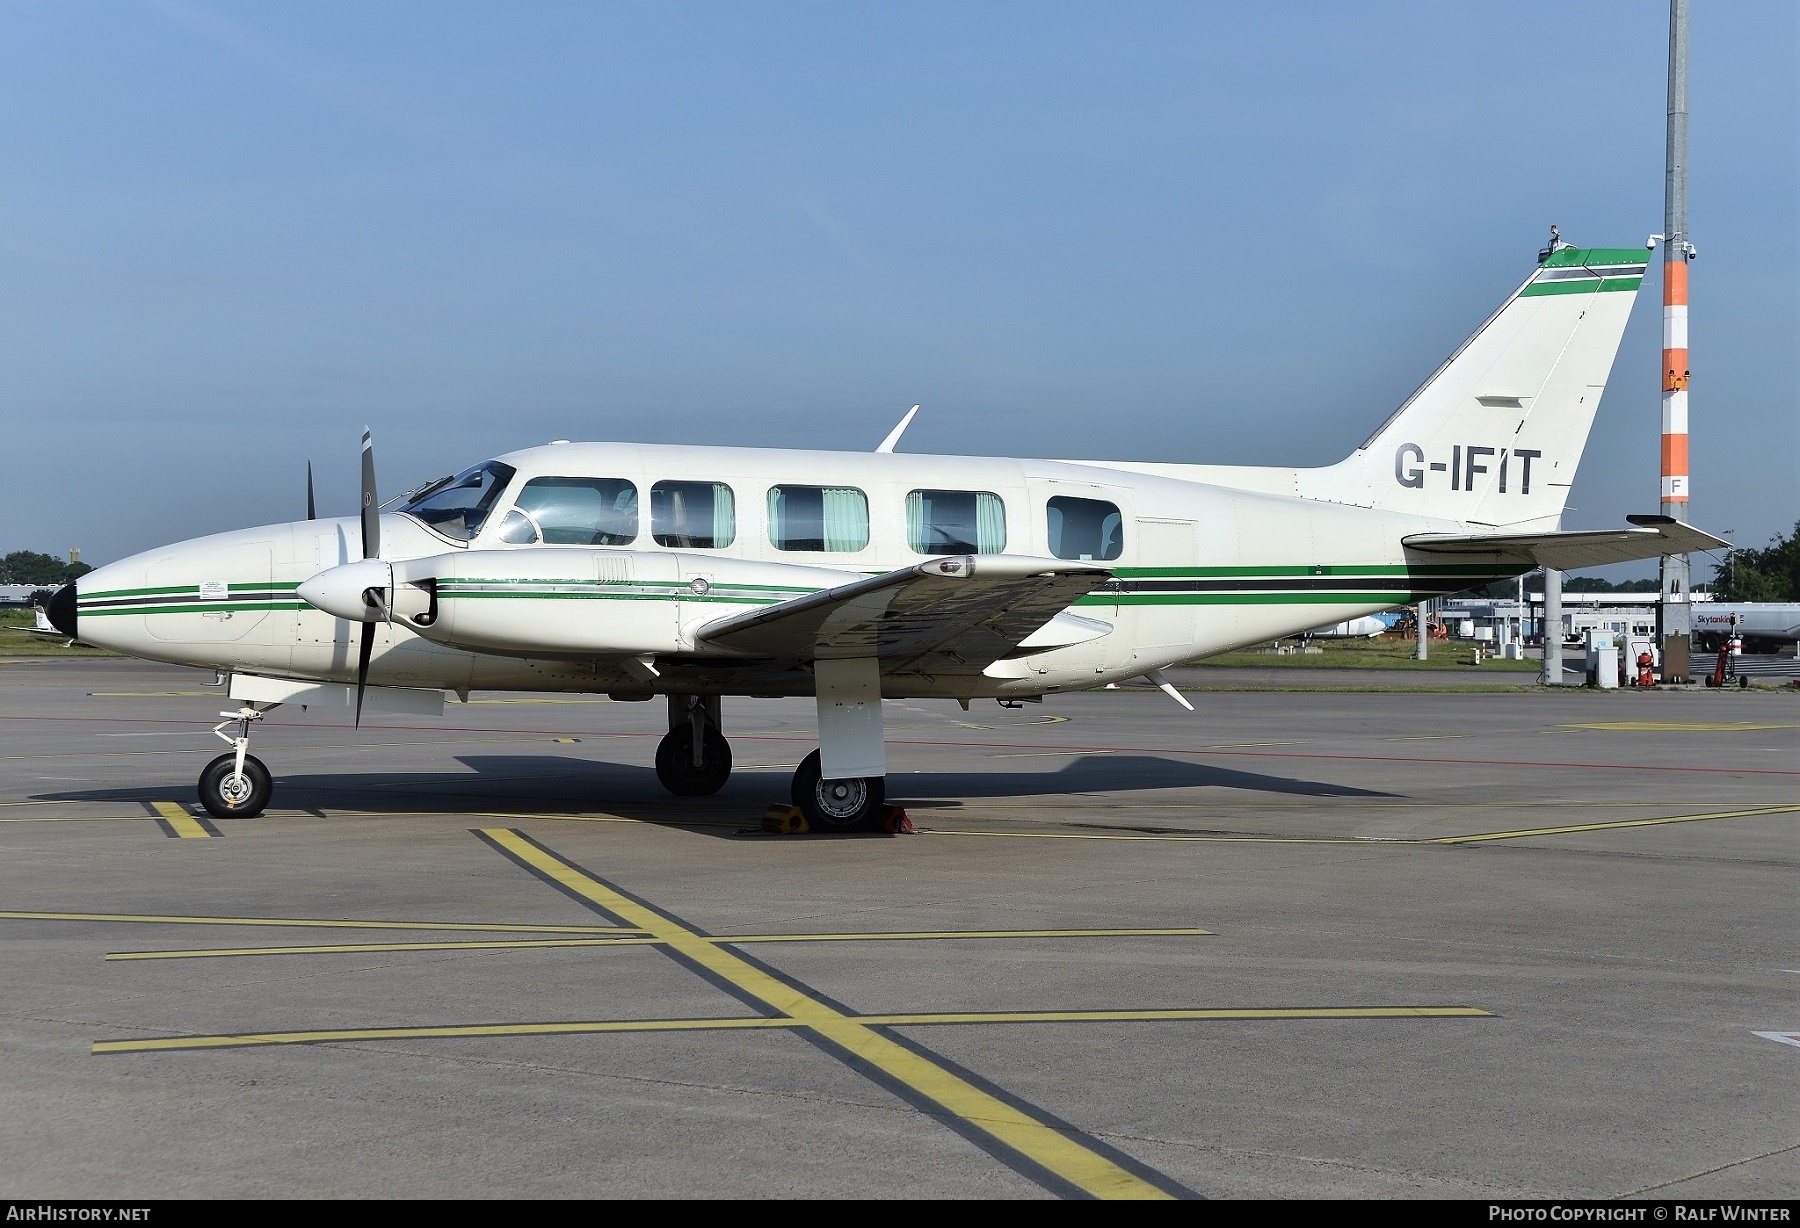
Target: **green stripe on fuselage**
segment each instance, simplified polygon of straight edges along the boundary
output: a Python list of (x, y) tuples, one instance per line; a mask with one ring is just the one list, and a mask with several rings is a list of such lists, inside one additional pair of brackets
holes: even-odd
[[(135, 596), (152, 597), (181, 593), (198, 593), (200, 586), (197, 582), (181, 585), (123, 589), (94, 592), (78, 592), (78, 600), (84, 601)], [(291, 591), (297, 589), (299, 582), (268, 582), (231, 583), (227, 585), (227, 591)]]
[(313, 608), (303, 602), (246, 602), (226, 604), (187, 604), (167, 606), (146, 605), (79, 610), (78, 617), (82, 619), (122, 615), (139, 615), (189, 613), (231, 613), (280, 610), (303, 610)]
[(772, 605), (781, 603), (779, 598), (758, 596), (701, 596), (668, 592), (660, 593), (593, 592), (584, 593), (520, 591), (474, 591), (470, 592), (440, 591), (438, 595), (440, 601), (482, 599), (531, 600), (695, 601)]

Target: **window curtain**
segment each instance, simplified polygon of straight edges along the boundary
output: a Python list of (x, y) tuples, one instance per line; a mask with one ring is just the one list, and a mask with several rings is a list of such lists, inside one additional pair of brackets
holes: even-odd
[(770, 543), (778, 549), (786, 549), (786, 534), (782, 515), (783, 495), (780, 487), (771, 487), (767, 493), (766, 523)]
[(977, 531), (977, 547), (979, 554), (1002, 553), (1006, 545), (1006, 534), (1004, 502), (998, 495), (981, 491), (976, 497)]
[(852, 488), (838, 488), (822, 487), (824, 547), (826, 551), (859, 551), (868, 544), (869, 528), (867, 501), (862, 491)]
[(905, 507), (907, 535), (909, 544), (913, 550), (921, 554), (931, 553), (932, 549), (926, 525), (926, 503), (923, 492), (915, 490), (907, 494)]
[(714, 548), (721, 548), (731, 545), (735, 538), (735, 513), (733, 492), (729, 485), (722, 483), (713, 483), (712, 540), (709, 544)]

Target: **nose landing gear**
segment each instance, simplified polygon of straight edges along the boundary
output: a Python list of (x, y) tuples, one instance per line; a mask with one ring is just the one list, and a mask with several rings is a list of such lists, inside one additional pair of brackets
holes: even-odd
[[(272, 777), (265, 765), (257, 758), (248, 754), (250, 723), (262, 718), (271, 705), (260, 708), (247, 704), (234, 713), (220, 713), (227, 718), (213, 729), (214, 734), (234, 748), (207, 763), (198, 781), (199, 798), (204, 808), (214, 817), (224, 819), (256, 816), (262, 813), (272, 796)], [(225, 729), (234, 723), (238, 726), (237, 737), (226, 734)]]
[(732, 772), (732, 756), (729, 744), (720, 731), (721, 705), (719, 696), (670, 695), (668, 699), (670, 729), (658, 746), (655, 757), (655, 768), (659, 781), (675, 796), (694, 797), (711, 795), (723, 787)]

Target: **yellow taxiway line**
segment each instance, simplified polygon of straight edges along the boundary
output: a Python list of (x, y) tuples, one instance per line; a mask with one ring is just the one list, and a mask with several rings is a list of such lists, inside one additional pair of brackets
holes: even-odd
[(305, 919), (98, 913), (88, 912), (36, 911), (0, 910), (0, 919), (40, 920), (193, 925), (371, 929), (429, 931), (546, 933), (566, 934), (630, 935), (640, 932), (613, 925), (541, 925), (335, 919)]
[(1562, 724), (1559, 729), (1572, 729), (1615, 732), (1735, 732), (1794, 729), (1800, 726), (1792, 723), (1762, 723), (1746, 721), (1719, 722), (1633, 721), (1614, 721), (1571, 724)]
[(922, 834), (972, 837), (1062, 840), (1295, 844), (1411, 846), (1449, 845), (1718, 820), (1800, 812), (1800, 805), (1774, 805), (1718, 812), (1467, 834), (1444, 837), (1384, 837), (1380, 836), (1294, 837), (1242, 835), (1020, 832), (978, 831), (926, 828)]
[(472, 812), (467, 817), (512, 820), (618, 823), (671, 827), (729, 827), (735, 829), (753, 825), (760, 820), (760, 815), (718, 820), (667, 818), (637, 818), (600, 812), (587, 814), (539, 814)]
[[(793, 1015), (702, 1018), (540, 1022), (428, 1026), (407, 1026), (179, 1036), (94, 1042), (94, 1054), (420, 1039), (442, 1039), (635, 1032), (806, 1028), (814, 1025)], [(1465, 1006), (1399, 1006), (1395, 1007), (1243, 1008), (989, 1012), (908, 1012), (865, 1015), (838, 1013), (838, 1019), (867, 1027), (1088, 1022), (1153, 1022), (1386, 1019), (1391, 1018), (1491, 1018), (1491, 1011)], [(922, 1062), (926, 1060), (908, 1051), (908, 1056)]]
[[(937, 828), (923, 828), (921, 834), (976, 837), (1101, 841), (1196, 842), (1254, 843), (1263, 844), (1305, 844), (1360, 845), (1369, 843), (1368, 839), (1356, 837), (1296, 837), (1162, 834), (1136, 834), (969, 831)], [(1381, 843), (1418, 843), (1402, 839)]]
[[(563, 738), (546, 733), (539, 735), (472, 738), (446, 738), (440, 739), (336, 744), (294, 743), (280, 746), (283, 753), (316, 750), (390, 748), (554, 742), (574, 742), (632, 737), (638, 735), (618, 734), (585, 734), (578, 738)], [(158, 749), (0, 755), (0, 761), (43, 759), (129, 757), (180, 755), (193, 755), (193, 747), (178, 747), (170, 749)], [(206, 731), (202, 728), (197, 735), (204, 735)]]
[(514, 940), (331, 944), (201, 949), (146, 950), (109, 953), (104, 958), (108, 961), (128, 961), (324, 954), (355, 954), (420, 951), (470, 951), (512, 949), (542, 949), (656, 944), (659, 940), (641, 936), (621, 937)]
[[(107, 961), (270, 956), (312, 954), (351, 954), (414, 951), (529, 949), (631, 945), (661, 945), (661, 939), (644, 936), (633, 937), (294, 945), (206, 949), (147, 950), (110, 953), (104, 957)], [(709, 941), (721, 944), (838, 942), (859, 941), (935, 941), (939, 940), (1175, 936), (1211, 936), (1211, 931), (1195, 928), (1118, 928), (1104, 929), (989, 930), (758, 934), (707, 936)]]
[(1177, 1191), (1125, 1166), (1090, 1143), (981, 1088), (935, 1059), (852, 1015), (660, 911), (625, 895), (515, 830), (483, 829), (479, 834), (507, 856), (564, 891), (663, 941), (666, 950), (710, 981), (764, 1007), (787, 1026), (804, 1029), (829, 1050), (916, 1102), (922, 1101), (952, 1116), (978, 1145), (1009, 1159), (1018, 1171), (1037, 1170), (1091, 1197), (1161, 1199), (1177, 1196)]
[(1599, 823), (1538, 828), (1447, 837), (1417, 841), (1413, 843), (1457, 844), (1540, 836), (1674, 824), (1800, 812), (1800, 805), (1758, 807), (1728, 811), (1644, 819), (1618, 820)]
[(170, 836), (180, 838), (216, 838), (220, 833), (209, 824), (198, 819), (177, 803), (166, 801), (149, 802), (161, 825)]

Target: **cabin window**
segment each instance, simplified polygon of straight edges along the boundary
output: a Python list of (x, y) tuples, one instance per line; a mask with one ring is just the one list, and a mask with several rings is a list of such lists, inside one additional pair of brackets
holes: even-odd
[(854, 488), (784, 485), (770, 488), (768, 495), (768, 518), (771, 544), (778, 550), (840, 552), (858, 551), (867, 546), (869, 539), (869, 515), (867, 498), (861, 490)]
[(501, 522), (500, 539), (510, 544), (627, 545), (638, 536), (638, 495), (636, 485), (625, 479), (585, 477), (540, 477), (528, 481), (515, 500), (514, 507)]
[(512, 467), (496, 461), (490, 461), (452, 476), (438, 479), (414, 493), (399, 510), (414, 517), (444, 535), (461, 540), (471, 540), (477, 535), (496, 501), (516, 472)]
[(908, 542), (914, 551), (923, 554), (990, 554), (1003, 552), (1006, 544), (1005, 508), (1002, 498), (995, 493), (940, 490), (914, 490), (907, 495), (906, 504)]
[(1122, 514), (1116, 505), (1106, 501), (1063, 496), (1050, 498), (1047, 506), (1049, 547), (1053, 556), (1064, 559), (1104, 561), (1118, 559), (1122, 553)]
[(680, 548), (723, 548), (731, 545), (735, 538), (735, 503), (731, 486), (718, 482), (662, 481), (651, 487), (652, 535), (658, 545)]

